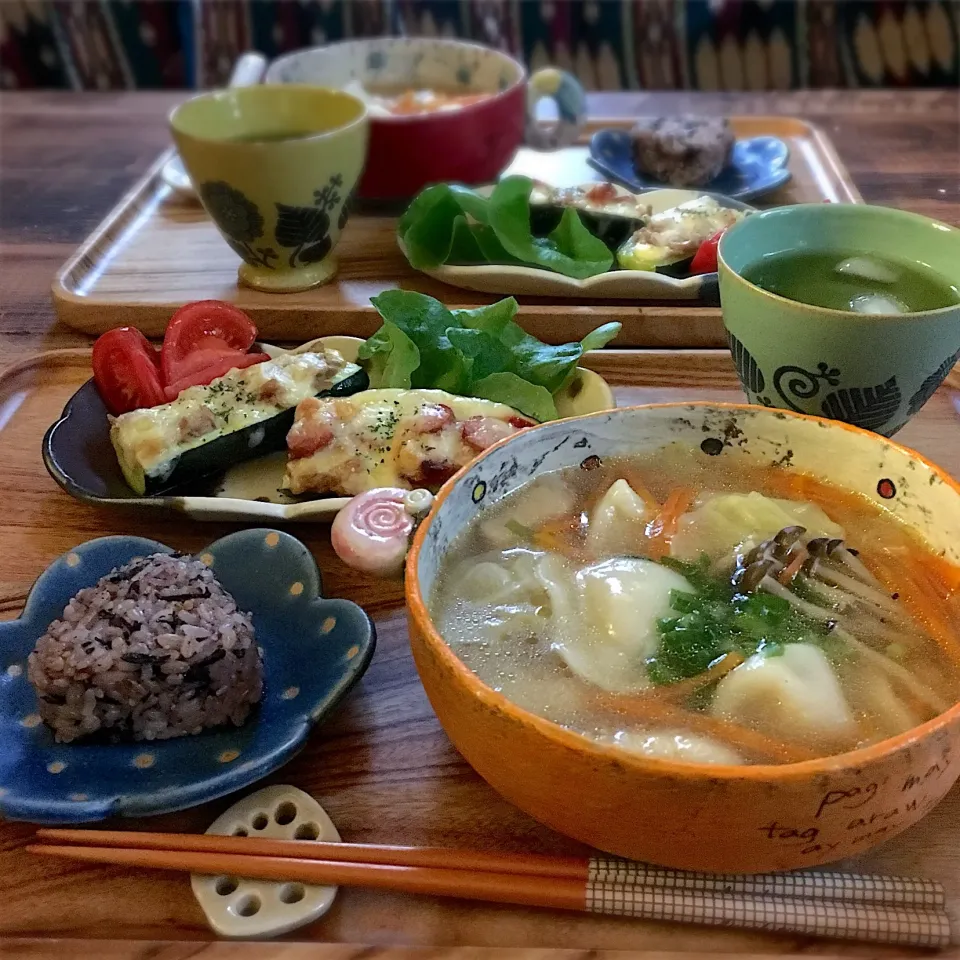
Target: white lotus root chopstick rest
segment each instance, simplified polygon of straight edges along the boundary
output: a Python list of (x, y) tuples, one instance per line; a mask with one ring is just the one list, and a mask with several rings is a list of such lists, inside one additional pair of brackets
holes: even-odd
[[(220, 936), (250, 938), (274, 937), (301, 927), (321, 917), (330, 909), (338, 890), (337, 886), (312, 886), (294, 882), (286, 883), (247, 879), (224, 875), (212, 876), (191, 874), (192, 890), (212, 929)], [(289, 785), (276, 785), (253, 793), (228, 809), (206, 830), (206, 834), (261, 837), (270, 839), (340, 841), (338, 830), (318, 802), (302, 791)]]

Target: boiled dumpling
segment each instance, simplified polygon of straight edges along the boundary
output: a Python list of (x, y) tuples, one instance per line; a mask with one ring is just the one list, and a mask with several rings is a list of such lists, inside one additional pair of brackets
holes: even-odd
[(637, 551), (637, 546), (644, 537), (649, 511), (645, 502), (624, 479), (619, 479), (612, 484), (595, 507), (589, 521), (587, 543), (593, 556), (609, 556)]
[(553, 615), (553, 645), (571, 669), (586, 680), (608, 691), (617, 692), (641, 689), (649, 685), (645, 660), (656, 653), (659, 645), (658, 620), (671, 614), (670, 591), (694, 592), (687, 580), (676, 572), (649, 560), (625, 557), (615, 558), (580, 569), (574, 574), (566, 563), (553, 555), (545, 555), (538, 564), (538, 576), (550, 596)]
[(540, 608), (527, 603), (516, 603), (485, 607), (465, 603), (457, 612), (458, 622), (455, 632), (446, 631), (460, 643), (491, 645), (507, 644), (543, 636), (549, 627), (549, 621), (543, 617)]
[(714, 715), (736, 722), (751, 725), (787, 740), (830, 741), (855, 735), (856, 726), (852, 712), (832, 667), (821, 649), (811, 644), (786, 644), (780, 655), (754, 654), (719, 682), (711, 706)]
[(611, 738), (611, 742), (628, 751), (655, 758), (678, 760), (694, 763), (704, 763), (730, 765), (737, 765), (743, 763), (742, 758), (735, 751), (724, 745), (708, 738), (681, 732), (667, 732), (645, 733), (629, 731), (620, 731)]
[(467, 601), (486, 604), (508, 603), (519, 601), (533, 602), (535, 593), (542, 594), (542, 589), (534, 573), (534, 566), (539, 553), (522, 549), (515, 549), (495, 554), (495, 559), (477, 561), (473, 558), (465, 562), (453, 571), (451, 578), (457, 585), (456, 593), (459, 598)]
[(714, 558), (725, 556), (741, 545), (748, 548), (772, 537), (783, 528), (797, 524), (806, 528), (808, 537), (844, 538), (844, 530), (835, 523), (815, 504), (767, 497), (757, 492), (745, 494), (719, 494), (711, 497), (698, 507), (682, 516), (671, 542), (671, 554), (679, 558), (692, 560), (705, 553)]
[(887, 737), (896, 735), (919, 726), (923, 719), (907, 706), (894, 691), (890, 683), (884, 675), (871, 669), (863, 669), (861, 664), (861, 676), (849, 683), (850, 697), (854, 708), (874, 717), (879, 725), (882, 736)]
[(575, 499), (574, 493), (561, 474), (549, 473), (541, 476), (508, 497), (509, 508), (497, 510), (494, 517), (480, 522), (480, 530), (485, 540), (493, 546), (502, 548), (517, 544), (518, 537), (515, 531), (517, 525), (534, 531), (548, 521), (568, 514), (573, 510)]
[(496, 558), (475, 562), (472, 558), (453, 570), (452, 579), (457, 583), (455, 606), (455, 630), (447, 629), (448, 633), (454, 632), (459, 642), (494, 644), (509, 641), (513, 638), (544, 636), (549, 624), (549, 611), (543, 608), (549, 599), (535, 573), (535, 565), (542, 554), (522, 549), (514, 549), (492, 555)]
[(490, 561), (471, 564), (463, 576), (457, 577), (459, 595), (466, 600), (476, 602), (485, 601), (495, 603), (507, 600), (517, 591), (517, 586), (508, 571), (502, 564)]
[(579, 679), (571, 674), (551, 671), (543, 673), (533, 670), (511, 669), (507, 677), (501, 680), (498, 690), (506, 695), (516, 705), (535, 714), (564, 725), (569, 725), (572, 717), (581, 717), (584, 706), (590, 707), (583, 702), (589, 698), (588, 690)]

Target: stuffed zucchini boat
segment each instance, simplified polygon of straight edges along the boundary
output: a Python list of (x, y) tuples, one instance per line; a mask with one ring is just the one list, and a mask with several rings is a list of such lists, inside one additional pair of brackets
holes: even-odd
[(369, 383), (366, 373), (356, 364), (345, 361), (335, 350), (287, 353), (244, 369), (233, 369), (207, 385), (186, 388), (172, 402), (111, 417), (110, 437), (127, 484), (137, 493), (151, 495), (169, 491), (186, 482), (220, 472), (233, 464), (284, 449), (296, 406), (308, 397), (345, 396), (365, 389)]

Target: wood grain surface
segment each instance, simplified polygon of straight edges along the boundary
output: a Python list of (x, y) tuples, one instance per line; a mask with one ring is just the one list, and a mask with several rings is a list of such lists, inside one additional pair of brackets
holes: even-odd
[[(329, 284), (285, 296), (262, 292), (236, 283), (239, 261), (195, 198), (175, 194), (162, 178), (166, 152), (118, 204), (59, 272), (51, 289), (60, 321), (93, 336), (119, 325), (135, 324), (148, 336), (161, 337), (172, 312), (182, 303), (215, 297), (229, 300), (247, 311), (265, 337), (278, 342), (348, 332), (365, 337), (374, 333), (381, 321), (369, 298), (389, 288), (415, 289), (457, 307), (493, 302), (501, 296), (460, 289), (424, 275), (410, 266), (396, 243), (396, 217), (355, 210), (336, 249), (340, 272)], [(696, 301), (640, 301), (522, 295), (518, 320), (527, 331), (549, 342), (577, 341), (598, 324), (617, 320), (623, 324), (617, 343), (622, 346), (718, 347), (726, 344), (719, 308)], [(829, 140), (818, 128), (790, 117), (731, 117), (737, 137), (777, 136), (788, 145), (791, 181), (757, 202), (761, 207), (807, 202), (859, 202), (860, 196)], [(547, 153), (522, 148), (507, 172), (539, 178), (559, 187), (604, 179), (588, 164), (588, 142), (595, 130), (632, 122), (597, 119), (588, 123), (578, 145)]]
[[(122, 941), (44, 940), (13, 938), (0, 942), (0, 958), (16, 958), (20, 960), (60, 960), (87, 957), (99, 960), (618, 960), (641, 955), (646, 960), (702, 960), (703, 952), (615, 950), (459, 947), (441, 948), (395, 947), (378, 948), (357, 944), (330, 944), (168, 941)], [(816, 951), (817, 960), (837, 960), (850, 954)], [(744, 960), (769, 960), (770, 955), (739, 952), (734, 955)], [(957, 950), (936, 953), (938, 960), (960, 956)]]
[[(505, 851), (582, 854), (585, 848), (546, 829), (499, 798), (459, 757), (440, 727), (419, 684), (409, 652), (400, 586), (374, 581), (342, 566), (331, 553), (325, 526), (297, 525), (288, 528), (311, 547), (322, 569), (326, 594), (359, 601), (377, 621), (378, 649), (368, 673), (329, 722), (318, 728), (301, 755), (263, 783), (292, 783), (319, 798), (347, 841), (465, 846)], [(394, 947), (486, 947), (721, 951), (762, 953), (829, 952), (868, 956), (903, 955), (900, 949), (829, 943), (743, 931), (727, 931), (343, 889), (328, 916), (284, 940)], [(186, 550), (198, 550), (233, 527), (115, 511), (99, 511), (68, 498), (47, 476), (40, 460), (39, 437), (86, 372), (73, 351), (37, 364), (22, 364), (15, 376), (0, 379), (0, 410), (6, 417), (0, 433), (0, 483), (17, 490), (16, 507), (0, 518), (3, 563), (0, 567), (0, 616), (16, 616), (33, 580), (54, 557), (92, 536), (133, 531)], [(29, 825), (8, 822), (0, 827), (0, 937), (114, 938), (158, 941), (211, 939), (184, 876), (38, 859), (22, 852), (34, 832)], [(743, 399), (726, 351), (604, 351), (590, 356), (588, 363), (615, 385), (619, 405), (698, 398), (735, 401)], [(955, 790), (922, 823), (890, 843), (846, 864), (850, 869), (925, 876), (944, 883), (955, 917), (960, 900), (960, 790)], [(960, 383), (956, 375), (902, 433), (902, 440), (960, 474), (960, 451), (955, 442)], [(200, 832), (232, 801), (227, 798), (177, 815), (115, 823), (119, 827)], [(167, 944), (154, 955), (142, 945), (116, 948), (116, 957), (188, 956)]]
[[(642, 950), (660, 958), (724, 953), (901, 956), (903, 950), (507, 908), (343, 890), (329, 916), (276, 945), (204, 944), (211, 936), (183, 878), (167, 874), (133, 875), (121, 869), (65, 864), (56, 869), (21, 852), (33, 832), (27, 824), (0, 823), (0, 956), (39, 958), (103, 957), (107, 960), (248, 957), (269, 960), (426, 957), (484, 958), (494, 946), (513, 947), (507, 957), (613, 960), (605, 951)], [(542, 827), (503, 801), (469, 769), (448, 742), (422, 693), (409, 655), (399, 586), (386, 586), (345, 569), (331, 556), (325, 528), (291, 527), (313, 549), (323, 570), (326, 591), (361, 602), (377, 620), (380, 646), (367, 676), (297, 759), (270, 780), (294, 783), (319, 797), (348, 841), (475, 845), (499, 850), (580, 853), (582, 848)], [(167, 93), (82, 94), (28, 93), (0, 96), (0, 356), (7, 365), (42, 350), (83, 345), (87, 338), (55, 323), (49, 290), (55, 271), (167, 144), (164, 115), (180, 97)], [(865, 198), (960, 223), (960, 126), (956, 91), (838, 93), (811, 91), (779, 95), (619, 94), (591, 98), (595, 115), (701, 112), (798, 115), (823, 125)], [(66, 497), (44, 473), (38, 444), (43, 430), (66, 397), (51, 373), (27, 374), (0, 405), (0, 484), (10, 492), (0, 522), (0, 612), (15, 617), (32, 582), (54, 557), (82, 540), (110, 533), (138, 533), (193, 550), (235, 528), (91, 509)], [(597, 364), (612, 380), (645, 385), (618, 391), (620, 403), (697, 397), (740, 399), (726, 354), (613, 354)], [(955, 789), (919, 826), (852, 863), (857, 869), (923, 875), (945, 883), (956, 916), (960, 893), (960, 790)], [(942, 390), (898, 439), (927, 453), (956, 475), (960, 471), (954, 394)], [(200, 831), (230, 803), (224, 800), (184, 813), (149, 820), (149, 828)], [(49, 407), (32, 421), (25, 416), (32, 391), (44, 390)]]
[[(10, 361), (41, 349), (79, 344), (83, 336), (55, 323), (49, 292), (55, 272), (169, 143), (164, 117), (183, 96), (175, 93), (88, 93), (29, 92), (0, 94), (0, 254), (3, 270), (0, 346), (4, 358)], [(797, 116), (822, 126), (866, 201), (908, 209), (960, 224), (960, 117), (956, 90), (930, 91), (813, 91), (774, 94), (617, 93), (590, 95), (592, 115), (615, 116), (683, 112)], [(560, 311), (564, 315), (578, 308), (569, 305)]]

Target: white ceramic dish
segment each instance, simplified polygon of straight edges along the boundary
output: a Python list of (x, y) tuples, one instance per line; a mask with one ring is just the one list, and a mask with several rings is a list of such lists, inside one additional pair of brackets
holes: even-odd
[[(463, 266), (446, 265), (421, 271), (432, 278), (463, 289), (499, 295), (536, 296), (587, 299), (717, 300), (717, 273), (679, 278), (648, 271), (613, 270), (581, 281), (538, 268), (496, 265)], [(705, 191), (668, 188), (650, 191), (640, 195), (656, 214), (703, 195)], [(740, 210), (754, 210), (749, 204), (716, 194), (707, 194), (714, 197), (722, 206)], [(401, 250), (406, 254), (403, 244), (399, 243)]]
[[(109, 439), (106, 412), (91, 380), (67, 403), (60, 419), (49, 428), (43, 442), (43, 459), (50, 474), (67, 493), (92, 505), (148, 510), (173, 510), (202, 521), (240, 521), (269, 525), (286, 522), (330, 522), (350, 498), (331, 497), (297, 501), (279, 494), (286, 460), (284, 453), (270, 455), (232, 467), (214, 489), (203, 495), (181, 495), (137, 496), (122, 481)], [(616, 405), (607, 382), (591, 371), (579, 368), (577, 377), (556, 400), (559, 412), (566, 417), (601, 411)], [(321, 337), (295, 348), (298, 352), (320, 347), (337, 350), (347, 361), (355, 362), (363, 339), (345, 336)], [(260, 343), (261, 350), (272, 355), (284, 352), (280, 347)]]

